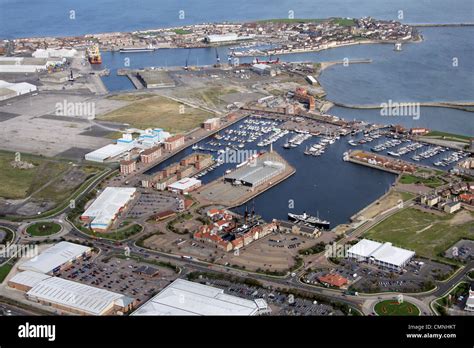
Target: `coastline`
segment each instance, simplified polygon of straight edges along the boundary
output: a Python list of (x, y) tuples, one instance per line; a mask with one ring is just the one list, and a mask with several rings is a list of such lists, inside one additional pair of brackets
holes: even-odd
[[(474, 112), (474, 101), (452, 101), (418, 102), (414, 102), (402, 101), (399, 103), (416, 103), (423, 107), (432, 107), (445, 108), (456, 109), (468, 112)], [(327, 101), (332, 103), (335, 106), (347, 108), (352, 109), (381, 109), (384, 107), (379, 104), (349, 104), (327, 100)]]

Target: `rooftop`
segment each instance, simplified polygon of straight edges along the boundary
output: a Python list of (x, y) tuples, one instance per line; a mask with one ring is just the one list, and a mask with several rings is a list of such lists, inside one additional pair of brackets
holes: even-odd
[(162, 291), (147, 302), (131, 315), (234, 315), (255, 315), (264, 303), (245, 299), (230, 295), (225, 294), (223, 290), (209, 286), (181, 279), (177, 279)]
[(19, 270), (28, 270), (43, 273), (48, 273), (67, 262), (72, 260), (91, 250), (90, 247), (85, 246), (64, 241), (62, 241), (45, 250), (39, 255), (25, 262), (19, 266)]
[(82, 215), (84, 217), (93, 218), (92, 224), (97, 225), (104, 225), (108, 226), (122, 207), (124, 207), (136, 192), (136, 188), (122, 187), (107, 187)]
[[(54, 303), (60, 305), (84, 312), (90, 315), (103, 315), (115, 305), (122, 306), (126, 306), (134, 300), (117, 293), (68, 280), (57, 277), (49, 277), (35, 284), (27, 293), (27, 296), (40, 299), (46, 302)], [(24, 276), (32, 276), (32, 272)]]
[(364, 239), (355, 245), (348, 250), (349, 253), (353, 253), (365, 257), (371, 257), (378, 261), (386, 263), (393, 265), (399, 266), (403, 265), (406, 261), (415, 255), (416, 252), (392, 246), (392, 243), (387, 242), (383, 243), (384, 244)]

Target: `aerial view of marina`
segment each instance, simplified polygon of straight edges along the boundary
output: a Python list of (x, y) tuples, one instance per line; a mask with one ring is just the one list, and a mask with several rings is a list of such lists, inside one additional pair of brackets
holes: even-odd
[[(468, 342), (467, 328), (474, 317), (474, 19), (474, 4), (468, 0), (447, 1), (283, 0), (271, 6), (261, 0), (224, 3), (213, 0), (192, 2), (143, 0), (138, 3), (123, 1), (0, 1), (0, 320), (6, 334), (5, 346), (58, 342), (69, 345), (76, 326), (85, 324), (98, 334), (109, 324), (127, 331), (129, 325), (171, 325), (168, 340), (177, 335), (181, 316), (236, 316), (260, 316), (258, 324), (267, 325), (271, 317), (285, 318), (281, 325), (333, 326), (348, 319), (347, 340), (372, 325), (378, 341), (392, 327), (392, 343), (453, 344)], [(98, 338), (97, 345), (136, 342), (131, 338)], [(201, 342), (195, 330), (190, 328), (188, 342)], [(160, 320), (164, 316), (177, 320), (173, 323)], [(91, 341), (79, 336), (77, 344)], [(55, 321), (64, 316), (73, 321)]]

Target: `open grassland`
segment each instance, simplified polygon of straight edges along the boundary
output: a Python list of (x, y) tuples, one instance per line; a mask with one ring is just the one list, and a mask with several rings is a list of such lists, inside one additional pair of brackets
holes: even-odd
[(49, 182), (49, 181), (63, 173), (72, 166), (66, 162), (50, 160), (37, 156), (21, 154), (20, 160), (33, 164), (34, 168), (26, 169), (15, 168), (10, 164), (15, 158), (15, 153), (0, 152), (0, 197), (11, 199), (20, 199), (25, 198)]
[(34, 165), (34, 168), (22, 169), (13, 167), (11, 163), (15, 158), (15, 154), (7, 152), (0, 151), (0, 197), (7, 199), (21, 200), (29, 198), (33, 201), (40, 202), (49, 202), (49, 206), (53, 207), (65, 201), (87, 180), (92, 178), (100, 172), (101, 168), (89, 165), (79, 166), (67, 161), (49, 159), (33, 155), (21, 154), (21, 160)]
[(408, 174), (403, 174), (401, 177), (399, 182), (402, 184), (422, 184), (426, 186), (431, 188), (435, 188), (444, 184), (445, 184), (445, 182), (439, 178), (435, 176), (428, 178), (423, 178)]
[(438, 139), (454, 141), (468, 143), (471, 137), (468, 136), (449, 133), (437, 131), (430, 131), (425, 137), (434, 139)]
[(191, 97), (198, 100), (202, 102), (209, 107), (217, 108), (217, 107), (227, 103), (220, 98), (224, 97), (226, 95), (239, 92), (235, 88), (220, 86), (211, 87), (195, 90), (191, 95)]
[[(172, 133), (177, 133), (186, 132), (200, 126), (202, 122), (212, 115), (208, 112), (188, 106), (164, 97), (155, 95), (146, 95), (130, 96), (124, 95), (116, 98), (132, 101), (129, 105), (120, 108), (105, 114), (98, 117), (101, 120), (125, 123), (137, 128), (161, 128)], [(181, 109), (184, 113), (179, 113)]]
[(415, 208), (407, 208), (391, 216), (367, 232), (364, 236), (367, 238), (382, 241), (392, 242), (394, 245), (409, 249), (414, 250), (418, 255), (433, 259), (440, 259), (442, 253), (462, 238), (474, 239), (474, 213), (463, 210), (453, 215), (438, 215), (422, 211)]

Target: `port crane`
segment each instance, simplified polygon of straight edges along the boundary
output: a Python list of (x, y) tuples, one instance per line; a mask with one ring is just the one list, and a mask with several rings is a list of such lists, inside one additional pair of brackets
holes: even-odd
[(215, 63), (214, 67), (220, 67), (220, 59), (217, 48), (215, 48), (216, 60), (216, 65)]
[(190, 55), (190, 51), (191, 52), (188, 48), (188, 53), (185, 64), (184, 70), (187, 70), (185, 71), (189, 70), (188, 63)]

